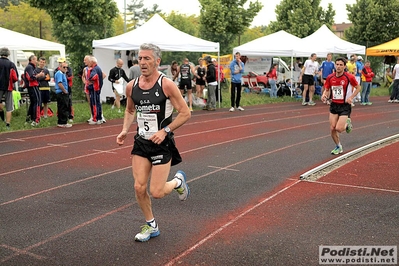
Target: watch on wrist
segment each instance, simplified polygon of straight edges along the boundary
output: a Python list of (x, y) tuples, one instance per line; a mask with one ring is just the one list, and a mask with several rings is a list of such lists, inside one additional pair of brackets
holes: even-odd
[(171, 131), (172, 130), (168, 127), (170, 126), (165, 126), (164, 129), (164, 130), (168, 135)]

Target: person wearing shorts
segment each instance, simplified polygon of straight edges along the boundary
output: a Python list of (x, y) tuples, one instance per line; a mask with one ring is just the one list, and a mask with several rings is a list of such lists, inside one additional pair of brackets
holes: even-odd
[[(303, 93), (302, 97), (303, 100), (302, 105), (308, 105), (313, 106), (316, 104), (313, 100), (313, 96), (315, 91), (314, 81), (314, 77), (318, 71), (319, 67), (319, 65), (317, 61), (316, 62), (317, 56), (315, 53), (312, 53), (309, 59), (305, 61), (304, 66), (302, 69), (301, 74), (299, 78), (299, 82), (302, 82), (303, 86)], [(307, 93), (309, 89), (309, 101), (306, 101)]]
[[(336, 146), (331, 152), (334, 156), (344, 152), (339, 138), (339, 133), (345, 132), (350, 133), (353, 127), (350, 117), (353, 100), (360, 91), (361, 87), (357, 82), (355, 76), (344, 71), (346, 64), (346, 60), (341, 57), (335, 60), (336, 72), (328, 76), (324, 84), (325, 88), (322, 97), (322, 102), (330, 101), (331, 98), (329, 121), (331, 136)], [(350, 84), (355, 90), (352, 94), (351, 92)]]
[(46, 63), (46, 59), (44, 57), (40, 57), (39, 59), (38, 66), (36, 69), (36, 73), (39, 73), (43, 71), (45, 74), (45, 76), (39, 77), (37, 79), (39, 83), (39, 88), (41, 96), (41, 100), (43, 105), (43, 117), (47, 119), (48, 111), (48, 103), (50, 103), (50, 87), (49, 83), (50, 79), (50, 75), (49, 70), (45, 67)]
[(182, 96), (186, 90), (187, 91), (187, 95), (189, 107), (189, 111), (193, 111), (192, 104), (193, 100), (192, 93), (192, 80), (191, 75), (195, 73), (195, 70), (193, 66), (189, 64), (189, 62), (188, 58), (185, 58), (182, 65), (178, 66), (177, 72), (173, 78), (174, 82), (180, 73), (180, 77), (179, 88)]
[[(179, 169), (171, 181), (167, 181), (172, 166), (182, 161), (174, 141), (173, 132), (189, 120), (191, 113), (175, 83), (157, 71), (161, 61), (161, 49), (156, 45), (145, 43), (140, 46), (138, 58), (141, 69), (141, 76), (129, 82), (126, 88), (127, 103), (122, 130), (116, 139), (117, 145), (123, 145), (131, 126), (136, 116), (137, 124), (137, 130), (132, 151), (132, 165), (135, 193), (138, 204), (142, 211), (146, 222), (139, 233), (135, 237), (135, 241), (144, 242), (161, 234), (152, 210), (149, 192), (155, 200), (163, 198), (174, 190), (178, 193), (180, 200), (186, 200), (190, 193), (186, 180), (186, 174)], [(178, 112), (176, 118), (172, 119), (174, 107)], [(146, 189), (150, 182), (150, 191)]]

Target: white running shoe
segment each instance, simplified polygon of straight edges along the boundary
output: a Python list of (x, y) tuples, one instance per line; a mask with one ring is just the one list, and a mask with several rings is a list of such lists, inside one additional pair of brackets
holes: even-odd
[(244, 111), (245, 109), (240, 106), (236, 108), (240, 111)]
[(232, 112), (236, 110), (234, 109), (236, 108), (232, 107), (229, 109), (229, 112)]
[(179, 199), (183, 201), (185, 201), (188, 197), (190, 193), (190, 190), (187, 184), (186, 179), (186, 174), (182, 171), (180, 170), (179, 169), (175, 175), (175, 177), (181, 180), (181, 185), (177, 188), (175, 188), (179, 195)]
[(160, 235), (160, 232), (158, 228), (158, 224), (156, 228), (149, 226), (151, 225), (146, 224), (142, 226), (141, 227), (141, 232), (135, 235), (135, 241), (142, 242), (148, 241), (151, 238), (156, 237)]

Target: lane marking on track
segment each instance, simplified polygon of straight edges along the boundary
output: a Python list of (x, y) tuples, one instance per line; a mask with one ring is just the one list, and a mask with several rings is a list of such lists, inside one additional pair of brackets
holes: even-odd
[[(68, 183), (52, 188), (28, 195), (6, 202), (0, 204), (0, 206), (8, 204), (15, 202), (51, 191), (57, 189), (61, 188), (91, 179), (97, 177), (101, 176), (104, 174), (99, 175)], [(198, 148), (180, 152), (182, 154), (193, 152), (203, 149), (216, 146), (235, 141), (259, 136), (278, 132), (284, 129), (274, 131), (245, 137), (238, 139), (231, 140), (218, 143), (212, 144)], [(274, 150), (249, 158), (243, 162), (253, 159), (258, 158), (262, 156), (267, 155), (290, 148), (324, 138), (331, 137), (328, 135), (301, 142), (290, 145)], [(225, 169), (226, 168), (231, 168), (236, 165), (241, 164), (238, 161), (237, 163), (226, 166), (215, 170), (205, 174), (192, 179), (187, 183), (189, 183), (212, 174), (216, 173)], [(0, 176), (8, 174), (15, 172), (26, 171), (24, 170), (32, 169), (38, 167), (42, 167), (39, 165), (37, 166), (31, 167), (18, 170), (11, 172), (0, 174)], [(67, 159), (59, 162), (63, 162), (70, 160), (83, 158), (88, 156), (92, 156), (94, 154), (90, 154), (77, 157)], [(126, 167), (109, 172), (103, 174), (117, 172), (123, 170), (129, 169), (131, 166)], [(54, 164), (58, 163), (58, 162), (48, 163), (49, 164)], [(121, 147), (116, 149), (122, 149), (127, 147)], [(321, 122), (313, 123), (314, 124), (323, 123)], [(301, 126), (297, 126), (292, 128), (302, 127)], [(360, 130), (362, 127), (358, 127)], [(378, 125), (377, 123), (373, 125)], [(363, 127), (368, 128), (368, 126)], [(379, 123), (382, 124), (383, 122)], [(94, 153), (99, 154), (101, 153)]]
[(7, 140), (12, 141), (21, 142), (25, 142), (25, 140), (23, 139), (17, 139), (11, 138), (7, 138)]
[[(62, 144), (55, 144), (49, 143), (46, 145), (53, 147), (61, 147), (66, 148), (69, 146)], [(43, 148), (45, 148), (44, 146)]]
[(28, 254), (27, 252), (35, 248), (43, 245), (49, 242), (57, 239), (65, 235), (82, 228), (95, 222), (113, 214), (124, 210), (134, 205), (134, 203), (130, 203), (125, 205), (106, 213), (102, 215), (96, 217), (84, 223), (78, 225), (62, 232), (58, 234), (46, 239), (35, 244), (27, 247), (23, 249), (17, 250), (20, 252), (15, 253), (0, 260), (0, 263), (3, 263), (21, 254), (26, 254), (31, 255), (29, 254), (35, 255), (31, 253)]
[(234, 171), (238, 172), (241, 170), (236, 169), (232, 169), (228, 167), (222, 167), (212, 166), (208, 166), (209, 168), (213, 168), (223, 170)]
[[(33, 257), (36, 259), (41, 260), (47, 259), (46, 257), (35, 254), (22, 249), (20, 249), (3, 244), (1, 244), (0, 247), (2, 247), (6, 249), (10, 250), (14, 252), (14, 253), (15, 254), (8, 256), (12, 258), (12, 257), (21, 255), (25, 255)], [(8, 260), (7, 257), (0, 261), (1, 262), (5, 262), (5, 260)]]
[(330, 182), (320, 181), (304, 180), (300, 180), (304, 182), (305, 182), (321, 184), (326, 185), (338, 186), (352, 188), (369, 190), (394, 193), (399, 193), (399, 190), (386, 189), (373, 187), (363, 186), (346, 184)]
[(44, 190), (31, 194), (12, 200), (6, 202), (0, 203), (0, 207), (1, 206), (9, 204), (39, 195), (49, 192), (59, 189), (76, 184), (87, 181), (93, 179), (111, 174), (129, 169), (131, 169), (131, 166), (123, 168), (122, 168), (107, 172), (92, 176), (61, 185)]
[(117, 153), (113, 151), (101, 150), (93, 149), (94, 152), (104, 153), (117, 154)]
[(253, 211), (257, 208), (261, 206), (272, 199), (281, 194), (300, 182), (301, 182), (301, 180), (297, 180), (293, 183), (288, 185), (270, 196), (262, 200), (262, 201), (255, 205), (249, 208), (233, 218), (233, 219), (223, 225), (216, 230), (212, 232), (192, 246), (184, 251), (164, 265), (168, 265), (167, 266), (176, 264), (181, 259), (186, 256), (193, 251), (201, 246), (205, 243), (213, 238), (227, 228), (236, 222), (247, 214)]

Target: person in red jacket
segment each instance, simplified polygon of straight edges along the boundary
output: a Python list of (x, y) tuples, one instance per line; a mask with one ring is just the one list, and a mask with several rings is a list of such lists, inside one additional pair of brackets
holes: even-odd
[(29, 64), (25, 67), (24, 75), (28, 90), (29, 95), (30, 103), (27, 115), (27, 122), (30, 121), (32, 126), (37, 126), (40, 121), (41, 114), (41, 94), (39, 88), (39, 83), (37, 79), (41, 77), (45, 77), (45, 73), (43, 71), (39, 73), (36, 72), (37, 58), (35, 55), (31, 55), (28, 60), (29, 60)]
[(371, 89), (372, 84), (372, 80), (374, 76), (374, 74), (370, 66), (370, 61), (366, 61), (364, 67), (362, 71), (362, 84), (361, 101), (361, 105), (372, 105), (372, 104), (369, 100), (369, 96)]
[(0, 100), (4, 95), (5, 100), (6, 118), (4, 118), (4, 113), (3, 106), (0, 102), (0, 118), (6, 122), (6, 127), (9, 131), (10, 127), (11, 115), (14, 108), (13, 101), (12, 92), (14, 88), (14, 84), (18, 79), (18, 74), (17, 69), (14, 63), (9, 60), (8, 57), (10, 54), (9, 48), (4, 47), (0, 49)]

